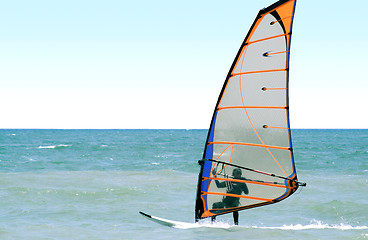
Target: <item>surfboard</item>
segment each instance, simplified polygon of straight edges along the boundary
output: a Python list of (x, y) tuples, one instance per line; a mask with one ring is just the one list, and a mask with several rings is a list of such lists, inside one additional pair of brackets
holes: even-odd
[(211, 222), (209, 221), (200, 223), (200, 222), (193, 223), (185, 222), (170, 220), (154, 216), (151, 215), (140, 211), (139, 213), (144, 217), (149, 220), (164, 226), (175, 228), (185, 229), (196, 228), (203, 228), (201, 227), (208, 228), (214, 228), (227, 229), (233, 227), (238, 227), (238, 226), (227, 224), (229, 223), (217, 222)]
[(166, 219), (150, 215), (146, 213), (140, 211), (139, 213), (147, 219), (164, 226), (176, 228), (190, 228), (195, 226), (196, 224), (184, 222), (177, 221), (171, 220)]

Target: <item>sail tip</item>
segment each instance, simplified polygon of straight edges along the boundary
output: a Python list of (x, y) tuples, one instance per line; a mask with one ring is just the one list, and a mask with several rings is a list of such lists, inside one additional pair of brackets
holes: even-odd
[(294, 0), (280, 0), (276, 2), (267, 7), (264, 8), (259, 11), (260, 16), (261, 15), (268, 12), (273, 9), (287, 2), (292, 1)]

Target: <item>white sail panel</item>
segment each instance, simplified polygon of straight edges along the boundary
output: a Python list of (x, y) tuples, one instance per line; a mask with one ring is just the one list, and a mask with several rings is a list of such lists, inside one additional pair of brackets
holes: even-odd
[(270, 72), (254, 74), (236, 75), (230, 78), (226, 87), (226, 90), (223, 95), (220, 102), (219, 106), (220, 108), (232, 106), (242, 106), (244, 103), (244, 106), (276, 106), (283, 107), (287, 105), (286, 90), (287, 87), (285, 79), (287, 74), (286, 71), (278, 71), (276, 72)]
[(241, 73), (245, 72), (269, 70), (278, 69), (286, 69), (286, 63), (287, 37), (288, 33), (285, 33), (282, 26), (278, 23), (270, 24), (278, 20), (270, 14), (269, 14), (262, 18), (261, 23), (248, 42), (248, 44), (244, 46), (241, 56), (240, 56), (233, 73)]
[[(213, 142), (233, 142), (238, 143), (261, 144), (286, 148), (290, 147), (289, 136), (288, 129), (276, 128), (264, 128), (265, 124), (276, 126), (284, 126), (282, 119), (286, 120), (286, 115), (285, 110), (276, 110), (262, 111), (262, 109), (250, 109), (246, 110), (242, 109), (231, 109), (227, 110), (223, 110), (218, 113), (218, 117), (215, 129), (216, 134), (214, 138)], [(252, 119), (252, 123), (248, 119), (248, 115)], [(232, 128), (235, 124), (239, 129)], [(244, 121), (235, 121), (238, 119), (244, 119)], [(226, 113), (231, 112), (231, 115)], [(268, 120), (266, 123), (264, 119)]]

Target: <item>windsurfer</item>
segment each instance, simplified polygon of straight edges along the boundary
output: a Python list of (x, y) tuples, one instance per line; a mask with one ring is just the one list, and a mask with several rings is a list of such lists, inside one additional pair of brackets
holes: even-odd
[[(216, 186), (219, 188), (227, 188), (226, 192), (230, 194), (241, 195), (243, 191), (245, 195), (249, 193), (249, 192), (248, 188), (246, 184), (241, 182), (226, 181), (220, 182), (217, 180), (215, 180)], [(240, 205), (240, 201), (238, 197), (226, 196), (221, 200), (223, 201), (213, 203), (212, 209), (213, 207), (213, 209), (238, 207)], [(235, 168), (232, 173), (233, 179), (246, 180), (246, 179), (242, 177), (242, 172), (240, 168)], [(237, 211), (233, 211), (234, 225), (238, 225), (238, 221), (239, 215)], [(214, 170), (212, 175), (216, 175), (216, 171)], [(212, 221), (216, 220), (215, 219), (215, 215), (213, 218), (212, 216)]]

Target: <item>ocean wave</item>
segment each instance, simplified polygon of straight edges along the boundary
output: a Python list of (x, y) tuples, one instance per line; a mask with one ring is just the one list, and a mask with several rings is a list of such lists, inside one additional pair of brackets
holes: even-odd
[(353, 226), (346, 224), (340, 223), (342, 224), (333, 224), (331, 225), (323, 223), (321, 221), (317, 221), (315, 222), (310, 224), (304, 225), (300, 224), (290, 225), (285, 225), (278, 227), (260, 227), (254, 226), (251, 228), (266, 229), (271, 229), (290, 230), (301, 230), (320, 229), (328, 229), (347, 230), (364, 230), (368, 229), (368, 226)]
[(72, 146), (73, 145), (62, 144), (58, 144), (60, 145), (55, 145), (43, 146), (39, 146), (38, 149), (60, 149)]
[(213, 222), (207, 221), (195, 223), (191, 223), (175, 221), (163, 219), (159, 218), (159, 219), (163, 220), (172, 224), (174, 228), (184, 229), (197, 228), (209, 228), (230, 229), (235, 228), (260, 229), (283, 230), (291, 230), (295, 231), (304, 230), (332, 229), (341, 230), (343, 231), (348, 230), (367, 230), (368, 226), (353, 226), (346, 224), (340, 223), (342, 224), (336, 225), (332, 224), (332, 225), (327, 224), (317, 221), (317, 222), (305, 225), (301, 224), (277, 226), (273, 227), (259, 226), (253, 226), (231, 225), (231, 224), (219, 221)]

